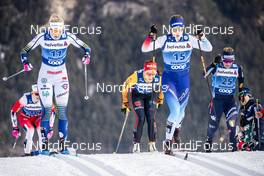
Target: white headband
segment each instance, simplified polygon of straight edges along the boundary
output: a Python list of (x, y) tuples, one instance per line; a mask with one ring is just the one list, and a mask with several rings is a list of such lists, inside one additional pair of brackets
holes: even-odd
[(62, 22), (50, 22), (50, 24), (49, 22), (50, 28), (54, 29), (55, 28), (63, 28), (64, 27), (64, 23)]
[(224, 60), (225, 59), (229, 59), (234, 60), (235, 59), (235, 55), (223, 55)]

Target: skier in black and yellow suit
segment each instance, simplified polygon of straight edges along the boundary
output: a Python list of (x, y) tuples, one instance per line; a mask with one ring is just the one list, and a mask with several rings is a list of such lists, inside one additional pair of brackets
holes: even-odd
[(136, 118), (136, 121), (134, 127), (134, 137), (133, 141), (134, 143), (133, 152), (140, 152), (140, 142), (143, 130), (144, 123), (146, 118), (148, 125), (148, 132), (149, 142), (148, 151), (152, 152), (157, 150), (155, 145), (156, 137), (156, 124), (155, 120), (156, 110), (163, 102), (164, 97), (162, 92), (161, 81), (161, 77), (157, 71), (157, 63), (151, 60), (144, 62), (144, 69), (139, 70), (134, 72), (133, 74), (128, 77), (123, 86), (122, 93), (122, 106), (121, 111), (126, 114), (130, 109), (129, 106), (129, 92), (131, 92), (131, 102), (133, 106), (133, 110)]

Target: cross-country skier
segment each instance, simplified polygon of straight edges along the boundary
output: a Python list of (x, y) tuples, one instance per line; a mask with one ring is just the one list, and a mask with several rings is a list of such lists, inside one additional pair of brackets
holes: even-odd
[(44, 107), (44, 111), (41, 122), (42, 133), (43, 141), (42, 154), (49, 154), (47, 135), (49, 130), (49, 119), (51, 112), (53, 94), (55, 98), (59, 116), (59, 127), (60, 147), (62, 155), (70, 153), (64, 145), (68, 135), (68, 123), (66, 110), (67, 108), (69, 93), (69, 82), (65, 62), (66, 64), (67, 49), (71, 43), (74, 46), (83, 50), (84, 56), (82, 60), (84, 64), (90, 64), (90, 59), (91, 49), (86, 44), (71, 33), (65, 31), (64, 26), (64, 21), (61, 17), (56, 14), (52, 14), (49, 20), (49, 29), (45, 32), (39, 34), (31, 41), (23, 49), (21, 53), (21, 60), (24, 66), (24, 70), (28, 71), (32, 70), (32, 66), (28, 59), (28, 53), (35, 48), (40, 45), (42, 49), (42, 64), (39, 72), (38, 81), (38, 86), (40, 94), (40, 98), (42, 103)]
[[(165, 154), (173, 154), (171, 149), (173, 136), (177, 139), (179, 134), (181, 123), (185, 115), (185, 109), (187, 105), (189, 97), (190, 87), (189, 79), (190, 79), (189, 73), (190, 65), (190, 60), (193, 47), (194, 48), (199, 49), (198, 40), (200, 39), (201, 50), (208, 52), (212, 51), (212, 47), (210, 42), (206, 38), (204, 34), (200, 31), (196, 37), (188, 34), (184, 32), (184, 20), (182, 16), (178, 15), (173, 15), (170, 20), (170, 27), (171, 29), (169, 34), (161, 36), (156, 39), (157, 32), (157, 28), (154, 26), (151, 27), (150, 32), (144, 42), (142, 46), (142, 52), (148, 52), (153, 50), (154, 44), (154, 40), (155, 38), (155, 49), (161, 48), (164, 62), (164, 71), (162, 75), (162, 85), (168, 87), (168, 91), (164, 92), (165, 100), (169, 108), (170, 112), (167, 122)], [(175, 130), (176, 132), (174, 136)]]
[(157, 71), (157, 63), (151, 60), (144, 62), (144, 69), (139, 70), (134, 72), (133, 74), (128, 77), (124, 84), (122, 92), (122, 106), (121, 111), (126, 114), (129, 109), (129, 93), (131, 90), (131, 102), (133, 106), (133, 110), (136, 118), (136, 121), (134, 127), (133, 152), (140, 152), (140, 142), (143, 130), (144, 123), (146, 118), (148, 125), (148, 134), (149, 140), (148, 147), (148, 151), (152, 152), (157, 150), (155, 145), (156, 139), (156, 121), (155, 123), (156, 108), (163, 104), (163, 95), (161, 85), (161, 77)]
[(241, 91), (244, 85), (244, 78), (243, 74), (242, 67), (234, 63), (235, 59), (235, 55), (234, 50), (230, 47), (224, 47), (222, 56), (218, 54), (215, 58), (213, 63), (206, 68), (207, 72), (205, 76), (212, 74), (212, 90), (213, 100), (210, 101), (209, 106), (209, 119), (207, 133), (206, 152), (212, 152), (212, 143), (215, 133), (218, 128), (222, 114), (224, 113), (226, 117), (226, 122), (229, 132), (230, 146), (232, 147), (232, 151), (236, 151), (236, 137), (235, 139), (236, 131), (236, 123), (238, 115), (238, 110), (235, 102), (234, 95), (236, 91), (237, 83), (238, 85), (239, 92)]
[[(261, 118), (258, 113), (261, 108), (262, 110), (262, 106), (258, 103), (256, 101), (253, 97), (251, 92), (248, 88), (244, 88), (239, 94), (239, 99), (241, 104), (240, 115), (240, 128), (241, 132), (239, 136), (238, 150), (244, 150), (248, 151), (257, 150), (258, 148), (258, 144), (262, 141), (259, 141), (258, 135), (259, 128), (261, 128), (260, 124), (263, 124), (264, 119), (259, 119), (256, 118)], [(261, 122), (263, 123), (258, 123), (258, 120)]]
[[(36, 83), (32, 86), (32, 92), (28, 92), (23, 95), (20, 99), (16, 101), (12, 107), (11, 112), (12, 130), (12, 136), (16, 138), (17, 139), (20, 135), (20, 134), (17, 121), (18, 118), (20, 125), (24, 130), (26, 135), (25, 134), (24, 148), (24, 152), (25, 156), (30, 156), (32, 153), (33, 137), (35, 129), (37, 130), (38, 136), (39, 142), (38, 140), (39, 146), (37, 147), (41, 147), (41, 134), (40, 127), (41, 117), (43, 109), (40, 102), (39, 98), (39, 94)], [(55, 117), (55, 112), (54, 110), (50, 117), (52, 121), (53, 121)], [(51, 128), (53, 127), (53, 123), (49, 124)], [(52, 133), (49, 133), (49, 139), (52, 135)], [(20, 112), (17, 118), (17, 113), (19, 112), (20, 110)]]

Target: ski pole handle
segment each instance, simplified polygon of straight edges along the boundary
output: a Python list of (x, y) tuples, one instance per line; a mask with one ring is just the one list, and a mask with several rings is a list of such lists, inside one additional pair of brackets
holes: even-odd
[(18, 72), (14, 74), (7, 77), (3, 77), (2, 80), (5, 81), (9, 80), (9, 79), (18, 75), (24, 72), (26, 70), (23, 69)]

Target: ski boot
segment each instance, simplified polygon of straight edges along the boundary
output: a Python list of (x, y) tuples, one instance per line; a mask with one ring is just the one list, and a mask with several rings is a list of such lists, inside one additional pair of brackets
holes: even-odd
[(40, 153), (42, 155), (50, 155), (49, 146), (48, 145), (48, 141), (46, 138), (44, 141), (43, 139), (42, 145), (42, 149)]
[(207, 153), (211, 153), (212, 151), (211, 146), (212, 148), (212, 141), (208, 140), (206, 140), (205, 147), (205, 152)]
[(133, 149), (133, 153), (140, 153), (140, 143), (134, 143)]
[(172, 150), (172, 140), (168, 140), (166, 139), (164, 147), (164, 154), (168, 155), (172, 155), (173, 157), (174, 154)]
[(62, 138), (60, 140), (60, 153), (65, 155), (69, 155), (70, 154), (68, 149), (67, 148), (66, 146), (65, 148), (65, 140), (66, 139)]
[(179, 132), (180, 134), (180, 128), (176, 128), (173, 135), (173, 144), (176, 144), (176, 148), (179, 149), (180, 147), (180, 141), (181, 143)]
[(148, 144), (148, 150), (149, 152), (153, 152), (157, 151), (155, 144), (155, 142), (150, 141)]

